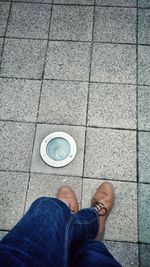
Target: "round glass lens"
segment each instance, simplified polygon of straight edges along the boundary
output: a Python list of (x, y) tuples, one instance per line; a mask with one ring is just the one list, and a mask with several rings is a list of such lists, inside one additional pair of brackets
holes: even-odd
[(70, 146), (69, 142), (66, 139), (59, 137), (52, 139), (47, 145), (46, 151), (48, 156), (53, 160), (58, 161), (60, 161), (66, 159), (70, 152)]

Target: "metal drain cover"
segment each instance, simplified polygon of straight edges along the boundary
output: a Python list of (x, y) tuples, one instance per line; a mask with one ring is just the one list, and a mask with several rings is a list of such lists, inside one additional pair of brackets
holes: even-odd
[(54, 132), (45, 137), (41, 144), (40, 151), (41, 156), (44, 161), (45, 162), (49, 165), (53, 167), (62, 167), (68, 165), (74, 158), (76, 156), (77, 148), (76, 144), (73, 138), (68, 134), (64, 132)]

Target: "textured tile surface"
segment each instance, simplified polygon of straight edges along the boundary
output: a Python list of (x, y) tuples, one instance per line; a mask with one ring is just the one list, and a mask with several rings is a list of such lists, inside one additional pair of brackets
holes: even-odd
[(84, 4), (82, 5), (86, 4), (84, 5), (90, 5), (94, 4), (94, 0), (54, 0), (54, 3), (59, 4)]
[(40, 91), (41, 83), (40, 81), (21, 80), (11, 79), (2, 79), (1, 77), (0, 82), (0, 96), (1, 94), (0, 101), (0, 119), (8, 120), (29, 121), (36, 121)]
[(98, 43), (100, 44), (94, 44), (93, 51), (92, 65), (91, 74), (91, 81), (104, 82), (128, 83), (135, 83), (136, 81), (136, 48), (134, 45), (106, 44), (102, 44)]
[(38, 40), (27, 40), (19, 39), (21, 40), (11, 39), (6, 39), (5, 42), (4, 52), (2, 62), (2, 67), (0, 75), (3, 76), (15, 77), (30, 78), (42, 78), (43, 67), (44, 63), (44, 59), (46, 47), (47, 42), (43, 40), (44, 41)]
[(38, 3), (36, 2), (41, 3), (52, 3), (52, 0), (14, 0), (12, 1), (21, 2), (31, 2)]
[(47, 38), (48, 36), (48, 31), (50, 16), (50, 10), (51, 6), (49, 5), (36, 4), (22, 3), (13, 3), (12, 7), (8, 26), (7, 31), (7, 36), (14, 37), (24, 37), (33, 38)]
[(85, 43), (69, 42), (49, 42), (49, 45), (47, 59), (45, 74), (45, 78), (54, 79), (78, 80), (82, 80), (87, 81), (89, 77), (90, 54), (90, 44)]
[(3, 237), (7, 234), (7, 231), (0, 231), (0, 241), (1, 241)]
[(0, 152), (1, 150), (0, 157), (0, 169), (5, 170), (11, 170), (28, 171), (31, 163), (32, 148), (34, 135), (34, 124), (17, 123), (13, 122), (0, 122)]
[(53, 39), (62, 40), (60, 39), (66, 40), (91, 41), (92, 39), (92, 34), (93, 14), (93, 7), (76, 6), (67, 6), (57, 5), (53, 7), (53, 11), (51, 25), (50, 34), (50, 38)]
[[(137, 240), (137, 200), (136, 185), (135, 183), (119, 182), (112, 182), (113, 186), (114, 186), (115, 198), (115, 202), (113, 208), (113, 209), (110, 214), (107, 221), (106, 226), (104, 238), (107, 240), (126, 241), (136, 242)], [(83, 189), (82, 206), (84, 207), (88, 207), (90, 203), (90, 200), (94, 193), (96, 189), (102, 181), (103, 180), (84, 179), (83, 185)]]
[(150, 262), (150, 245), (141, 244), (139, 245), (140, 257), (140, 267), (148, 267)]
[(131, 8), (105, 7), (96, 7), (95, 24), (94, 35), (94, 39), (95, 41), (106, 42), (110, 42), (129, 43), (135, 43), (136, 41), (136, 9)]
[(146, 184), (139, 184), (138, 196), (139, 200), (138, 198), (139, 218), (139, 241), (142, 242), (146, 243), (150, 243), (150, 230), (149, 232), (150, 226), (150, 185)]
[[(0, 39), (0, 55), (2, 51), (3, 40), (5, 39), (1, 38)], [(1, 57), (0, 59), (0, 64), (1, 62)]]
[(136, 266), (137, 267), (139, 266), (138, 259), (138, 244), (131, 243), (121, 242), (105, 241), (105, 244), (108, 249), (112, 254), (116, 260), (120, 263), (122, 267), (132, 267)]
[(138, 6), (141, 7), (150, 7), (150, 1), (148, 0), (138, 0)]
[(138, 152), (139, 158), (139, 180), (142, 182), (146, 182), (150, 183), (150, 133), (148, 132), (140, 132), (139, 135), (139, 154)]
[(95, 129), (89, 128), (87, 134), (86, 150), (85, 159), (85, 168), (84, 177), (90, 177), (102, 179), (124, 180), (131, 181), (136, 181), (136, 133), (131, 131), (122, 130), (100, 129)]
[(131, 129), (136, 128), (136, 86), (116, 84), (101, 84), (93, 83), (90, 85), (89, 98), (89, 102), (88, 121), (88, 125), (104, 127), (132, 128)]
[[(69, 175), (78, 176), (82, 176), (83, 162), (84, 145), (85, 131), (84, 127), (78, 127), (58, 125), (47, 125), (42, 124), (37, 126), (36, 137), (34, 147), (32, 163), (32, 167), (31, 171), (39, 173), (38, 172), (50, 174)], [(58, 131), (62, 131), (67, 133), (71, 135), (74, 139), (77, 145), (77, 154), (73, 161), (68, 165), (64, 167), (60, 168), (54, 168), (47, 165), (42, 159), (39, 153), (41, 143), (45, 137), (49, 134), (53, 132), (57, 132)]]
[(138, 89), (138, 128), (142, 130), (150, 130), (150, 87), (146, 86), (139, 86)]
[(1, 190), (0, 197), (0, 212), (1, 216), (0, 225), (0, 229), (4, 229), (6, 230), (10, 229), (13, 225), (17, 223), (18, 221), (22, 216), (25, 203), (25, 195), (27, 188), (27, 184), (29, 176), (28, 174), (22, 173), (18, 173), (12, 172), (14, 173), (4, 172), (0, 172), (0, 192)]
[(81, 190), (82, 178), (72, 177), (55, 176), (51, 175), (36, 174), (32, 174), (31, 177), (30, 181), (28, 194), (27, 199), (27, 205), (26, 209), (35, 199), (39, 198), (37, 197), (46, 196), (55, 197), (58, 189), (60, 187), (63, 185), (70, 185), (75, 191), (79, 202), (81, 202)]
[(39, 121), (60, 124), (64, 124), (85, 125), (86, 123), (86, 111), (87, 101), (88, 87), (88, 83), (81, 82), (83, 83), (68, 81), (70, 82), (56, 81), (45, 81), (43, 85), (42, 92), (41, 100), (40, 104)]
[[(136, 0), (96, 0), (96, 3), (99, 5), (114, 6), (136, 6)], [(140, 0), (142, 1), (144, 0)]]
[(138, 42), (142, 44), (150, 44), (150, 9), (139, 9), (138, 14)]
[(7, 21), (9, 12), (10, 4), (11, 3), (3, 2), (5, 3), (1, 2), (0, 5), (0, 35), (3, 36), (5, 32), (6, 28)]
[(144, 85), (144, 84), (146, 85), (150, 85), (150, 46), (139, 46), (138, 49), (138, 83)]

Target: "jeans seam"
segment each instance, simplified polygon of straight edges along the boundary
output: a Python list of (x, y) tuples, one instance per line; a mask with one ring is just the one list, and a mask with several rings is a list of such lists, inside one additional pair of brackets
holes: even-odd
[(68, 238), (69, 228), (73, 220), (73, 219), (72, 215), (66, 226), (65, 235), (65, 246), (64, 259), (64, 263), (65, 267), (67, 267), (68, 263), (68, 246), (69, 248), (68, 243)]

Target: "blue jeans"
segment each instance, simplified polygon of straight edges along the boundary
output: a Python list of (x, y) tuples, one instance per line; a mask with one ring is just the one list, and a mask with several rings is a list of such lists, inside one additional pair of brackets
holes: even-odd
[(54, 198), (42, 197), (33, 202), (30, 208), (24, 216), (10, 232), (4, 237), (0, 243), (0, 267), (7, 267), (11, 266), (20, 267), (87, 267), (120, 267), (120, 265), (107, 250), (103, 243), (94, 240), (98, 230), (98, 216), (96, 212), (93, 208), (83, 209), (75, 214), (72, 214), (67, 206), (61, 201)]

